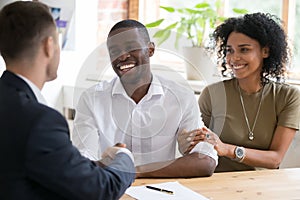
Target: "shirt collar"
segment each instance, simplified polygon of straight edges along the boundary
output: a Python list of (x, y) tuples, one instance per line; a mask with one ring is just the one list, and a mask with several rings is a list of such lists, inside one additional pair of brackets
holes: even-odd
[(121, 82), (119, 77), (116, 77), (115, 80), (112, 90), (112, 95), (117, 94), (121, 94), (125, 95), (126, 93), (126, 92)]
[(37, 86), (28, 79), (25, 77), (19, 74), (16, 74), (25, 81), (29, 86), (33, 92), (35, 96), (36, 97), (38, 102), (42, 104), (47, 105), (47, 102), (41, 93), (41, 92)]
[(163, 90), (164, 86), (161, 83), (157, 76), (153, 75), (153, 77), (149, 90), (148, 94), (149, 93), (153, 95), (164, 95), (164, 88)]
[[(164, 95), (164, 93), (163, 86), (160, 81), (157, 77), (158, 76), (153, 75), (152, 81), (148, 91), (147, 95), (150, 95), (150, 97), (154, 95)], [(112, 89), (112, 95), (117, 94), (123, 94), (124, 96), (128, 96), (120, 80), (120, 78), (117, 78), (114, 85)]]

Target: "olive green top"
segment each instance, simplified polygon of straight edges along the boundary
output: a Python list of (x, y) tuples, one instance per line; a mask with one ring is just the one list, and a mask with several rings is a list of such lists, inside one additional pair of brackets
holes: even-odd
[[(261, 107), (259, 111), (256, 124), (253, 131), (254, 135), (254, 139), (251, 141), (248, 137), (249, 130), (245, 118), (240, 98), (237, 80), (235, 78), (227, 80), (209, 85), (202, 92), (199, 99), (199, 105), (205, 125), (218, 135), (223, 142), (255, 149), (266, 150), (270, 147), (275, 130), (277, 126), (282, 126), (299, 130), (300, 112), (300, 94), (298, 89), (287, 84), (283, 84), (272, 82), (267, 83), (264, 87), (257, 92), (252, 94), (248, 94), (241, 89), (241, 92), (250, 127), (252, 129), (254, 120), (257, 112), (260, 100), (262, 95), (262, 100)], [(219, 157), (219, 163), (215, 172), (226, 171), (249, 170), (254, 170), (255, 168), (232, 160), (225, 157)]]

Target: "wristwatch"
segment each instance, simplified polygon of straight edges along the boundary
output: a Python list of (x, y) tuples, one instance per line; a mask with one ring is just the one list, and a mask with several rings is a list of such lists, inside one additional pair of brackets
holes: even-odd
[(240, 146), (236, 146), (235, 151), (234, 149), (235, 157), (236, 158), (232, 159), (238, 162), (242, 162), (244, 160), (245, 156), (245, 148)]

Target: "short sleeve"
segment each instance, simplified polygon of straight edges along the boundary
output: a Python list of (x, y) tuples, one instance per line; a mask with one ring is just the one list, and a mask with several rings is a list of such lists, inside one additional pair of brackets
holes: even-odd
[(281, 110), (277, 111), (279, 112), (278, 119), (278, 125), (281, 126), (292, 128), (299, 130), (300, 114), (300, 92), (297, 88), (290, 86), (284, 95), (282, 94), (279, 95), (280, 97), (279, 103), (284, 101), (284, 105), (283, 103), (277, 107)]
[(205, 87), (201, 93), (199, 98), (198, 103), (200, 110), (202, 119), (206, 127), (209, 127), (212, 114), (212, 109), (208, 87)]

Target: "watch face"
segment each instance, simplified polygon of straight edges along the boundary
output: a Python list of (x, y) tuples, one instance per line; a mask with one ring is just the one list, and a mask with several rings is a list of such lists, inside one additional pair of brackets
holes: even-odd
[(236, 155), (238, 158), (242, 158), (244, 154), (244, 152), (242, 148), (237, 148), (236, 151)]

